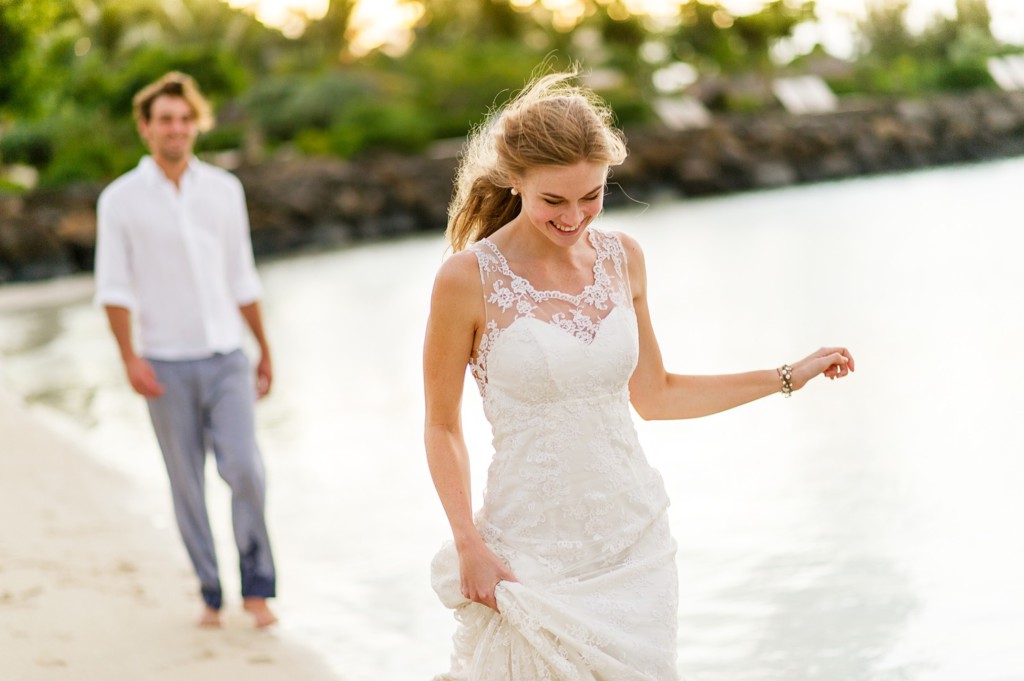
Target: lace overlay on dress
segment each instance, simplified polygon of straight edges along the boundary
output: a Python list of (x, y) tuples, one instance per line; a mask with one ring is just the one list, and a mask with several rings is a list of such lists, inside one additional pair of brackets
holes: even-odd
[(638, 360), (639, 345), (624, 252), (617, 236), (589, 228), (587, 236), (596, 253), (593, 282), (577, 294), (538, 289), (513, 271), (495, 244), (485, 238), (475, 245), (484, 291), (486, 329), (470, 365), (483, 399), (484, 411), (492, 427), (494, 451), (482, 504), (474, 519), (489, 548), (508, 563), (519, 582), (502, 582), (496, 590), (501, 615), (461, 597), (457, 554), (450, 543), (438, 553), (432, 566), (432, 582), (443, 603), (455, 610), (458, 625), (451, 671), (437, 678), (447, 681), (559, 681), (600, 679), (604, 681), (668, 681), (676, 679), (676, 591), (675, 544), (669, 532), (666, 512), (668, 501), (660, 475), (648, 463), (638, 441), (629, 409), (628, 383)]
[(621, 243), (612, 235), (589, 228), (588, 237), (596, 253), (592, 282), (579, 294), (575, 295), (556, 290), (536, 290), (528, 280), (515, 274), (495, 244), (486, 238), (472, 246), (479, 263), (487, 315), (486, 330), (470, 366), (482, 395), (485, 391), (487, 355), (500, 334), (522, 316), (546, 321), (586, 343), (593, 342), (601, 322), (614, 306), (632, 307), (631, 293), (627, 277), (624, 272), (625, 258)]

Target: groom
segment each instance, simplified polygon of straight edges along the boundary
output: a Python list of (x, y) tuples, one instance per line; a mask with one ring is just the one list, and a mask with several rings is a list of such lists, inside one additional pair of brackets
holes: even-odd
[[(262, 325), (259, 297), (262, 290), (254, 267), (245, 200), (241, 184), (233, 175), (197, 160), (192, 153), (197, 134), (213, 125), (210, 109), (191, 77), (172, 71), (139, 92), (133, 101), (138, 131), (150, 153), (134, 169), (114, 181), (99, 197), (96, 260), (96, 302), (104, 307), (132, 388), (145, 398), (167, 469), (178, 527), (200, 583), (204, 606), (200, 626), (221, 626), (222, 595), (214, 544), (206, 509), (204, 471), (208, 447), (214, 453), (219, 474), (231, 487), (234, 534), (239, 553), (243, 606), (262, 628), (277, 622), (265, 599), (275, 596), (276, 576), (264, 513), (265, 493), (264, 471), (254, 432), (254, 400), (268, 393), (272, 378), (271, 356)], [(241, 351), (245, 321), (262, 353), (253, 378), (249, 361)], [(133, 322), (138, 323), (139, 352), (133, 342)]]

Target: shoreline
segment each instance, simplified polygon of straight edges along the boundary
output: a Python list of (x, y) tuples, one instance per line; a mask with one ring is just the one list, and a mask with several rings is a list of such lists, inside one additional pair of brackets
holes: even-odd
[[(15, 312), (43, 307), (59, 306), (92, 298), (94, 287), (92, 272), (80, 272), (45, 280), (8, 282), (3, 285), (0, 297), (0, 313)], [(0, 391), (5, 389), (0, 383)]]
[(237, 603), (229, 600), (224, 611), (224, 628), (206, 631), (195, 626), (201, 608), (194, 577), (174, 528), (156, 528), (126, 503), (136, 483), (104, 467), (66, 434), (52, 430), (4, 387), (0, 385), (0, 514), (8, 520), (0, 540), (0, 645), (5, 677), (24, 681), (73, 678), (77, 681), (168, 681), (182, 679), (205, 681), (244, 677), (252, 681), (302, 678), (306, 681), (338, 681), (342, 680), (315, 653), (293, 640), (280, 626), (268, 631), (256, 629)]
[[(754, 114), (719, 114), (694, 127), (654, 123), (625, 128), (630, 153), (623, 164), (615, 167), (604, 206), (614, 208), (667, 195), (684, 199), (769, 189), (1020, 156), (1024, 153), (1024, 92), (981, 89), (957, 94), (935, 94), (920, 98), (843, 98), (834, 111), (812, 114), (791, 114), (781, 110)], [(257, 258), (417, 233), (439, 233), (445, 224), (458, 160), (458, 142), (448, 141), (437, 154), (379, 153), (350, 158), (300, 156), (284, 152), (259, 162), (228, 164), (245, 188), (254, 250)], [(96, 201), (108, 178), (0, 197), (0, 281), (39, 281), (92, 270), (94, 263)]]

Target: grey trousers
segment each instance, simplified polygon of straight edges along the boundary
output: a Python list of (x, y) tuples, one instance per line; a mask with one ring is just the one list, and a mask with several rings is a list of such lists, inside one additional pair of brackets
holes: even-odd
[(255, 394), (250, 364), (241, 350), (197, 360), (179, 361), (149, 360), (165, 392), (160, 398), (147, 400), (151, 418), (168, 472), (176, 520), (187, 551), (199, 579), (204, 603), (217, 610), (223, 604), (215, 549), (206, 506), (204, 473), (207, 451), (212, 449), (219, 474), (231, 488), (232, 523), (239, 556), (242, 597), (273, 597), (276, 592), (276, 577), (265, 518), (265, 480), (263, 464), (255, 439), (254, 408)]

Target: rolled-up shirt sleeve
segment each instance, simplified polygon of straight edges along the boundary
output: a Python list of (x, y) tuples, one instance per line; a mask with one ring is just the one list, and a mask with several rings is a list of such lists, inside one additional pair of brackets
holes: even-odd
[(229, 246), (226, 254), (229, 285), (234, 300), (239, 305), (245, 305), (259, 300), (262, 294), (262, 287), (255, 266), (246, 201), (242, 184), (236, 180), (234, 182), (232, 219), (230, 227), (231, 232), (227, 240)]
[(136, 311), (138, 304), (135, 288), (130, 255), (131, 246), (125, 222), (118, 214), (108, 195), (104, 192), (99, 199), (97, 209), (97, 234), (95, 260), (95, 290), (94, 301), (95, 305), (124, 307)]

